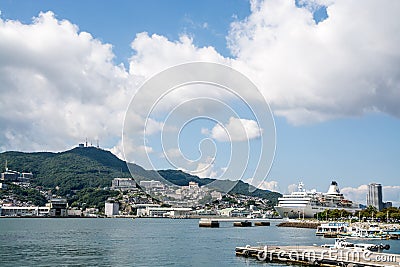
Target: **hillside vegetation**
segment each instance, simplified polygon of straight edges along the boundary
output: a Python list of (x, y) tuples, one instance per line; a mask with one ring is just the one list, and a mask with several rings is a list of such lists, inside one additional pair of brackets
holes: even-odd
[[(41, 186), (45, 188), (57, 189), (57, 194), (63, 196), (69, 196), (74, 195), (81, 190), (91, 188), (102, 188), (111, 186), (111, 182), (113, 178), (122, 177), (131, 177), (130, 169), (135, 178), (150, 180), (160, 180), (160, 175), (168, 181), (176, 185), (182, 186), (187, 185), (191, 181), (198, 183), (200, 186), (208, 184), (216, 180), (208, 178), (201, 178), (186, 173), (179, 170), (159, 170), (161, 171), (146, 170), (139, 166), (134, 164), (127, 165), (125, 161), (121, 160), (110, 152), (105, 150), (93, 147), (86, 147), (80, 148), (78, 147), (71, 150), (59, 153), (39, 152), (35, 153), (9, 152), (0, 153), (0, 161), (1, 171), (5, 170), (6, 160), (9, 169), (24, 172), (32, 172), (35, 178), (31, 181), (34, 186)], [(241, 181), (237, 183), (232, 181), (222, 181), (218, 180), (211, 185), (215, 188), (225, 191), (232, 189), (229, 193), (262, 197), (269, 199), (273, 204), (281, 194), (264, 190), (256, 189)]]

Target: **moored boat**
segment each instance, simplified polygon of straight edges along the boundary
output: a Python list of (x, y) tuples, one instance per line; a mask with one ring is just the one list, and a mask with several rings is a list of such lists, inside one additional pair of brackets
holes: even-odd
[(286, 218), (312, 218), (316, 214), (331, 209), (339, 209), (354, 213), (360, 209), (360, 205), (344, 198), (343, 194), (340, 191), (336, 181), (332, 181), (327, 193), (322, 193), (314, 191), (305, 191), (303, 182), (298, 184), (298, 191), (293, 192), (290, 194), (283, 195), (283, 197), (278, 198), (278, 205), (274, 207), (281, 217)]

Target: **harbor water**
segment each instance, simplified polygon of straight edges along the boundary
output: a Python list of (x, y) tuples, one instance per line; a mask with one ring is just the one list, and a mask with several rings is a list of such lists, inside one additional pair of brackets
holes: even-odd
[[(0, 266), (119, 266), (271, 266), (283, 266), (263, 263), (254, 259), (235, 257), (235, 247), (249, 245), (307, 245), (333, 243), (334, 240), (315, 236), (315, 229), (281, 228), (276, 227), (277, 221), (272, 221), (271, 226), (249, 227), (233, 227), (233, 222), (222, 222), (219, 228), (200, 228), (196, 219), (131, 219), (125, 218), (105, 219), (95, 218), (91, 219), (69, 218), (62, 219), (46, 218), (2, 218), (0, 222)], [(390, 253), (400, 253), (400, 240), (365, 240), (361, 242), (391, 244)]]

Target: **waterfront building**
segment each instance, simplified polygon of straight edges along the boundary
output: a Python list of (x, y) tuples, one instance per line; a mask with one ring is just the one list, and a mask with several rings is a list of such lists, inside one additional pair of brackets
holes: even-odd
[(49, 213), (50, 216), (61, 217), (69, 216), (68, 215), (67, 211), (68, 207), (68, 204), (66, 199), (60, 198), (52, 198), (54, 199), (50, 199), (48, 204), (46, 205), (50, 208)]
[(143, 210), (141, 210), (140, 216), (147, 217), (160, 217), (179, 218), (183, 218), (188, 217), (192, 209), (190, 208), (174, 207), (176, 208), (168, 207), (163, 207), (151, 205), (149, 205)]
[(83, 212), (82, 210), (82, 215), (85, 217), (98, 217), (99, 211), (99, 209), (95, 208), (86, 208)]
[(82, 216), (82, 210), (77, 208), (70, 208), (72, 209), (68, 209), (67, 212), (68, 216), (78, 217)]
[(133, 205), (133, 208), (135, 208), (137, 212), (137, 216), (140, 217), (144, 216), (148, 216), (148, 208), (151, 207), (160, 207), (160, 205), (158, 204), (142, 203), (144, 204), (137, 204)]
[(250, 215), (250, 211), (245, 208), (227, 208), (220, 210), (220, 216), (231, 217), (248, 217), (246, 216)]
[(367, 202), (367, 206), (371, 206), (375, 207), (378, 211), (382, 210), (384, 205), (382, 199), (382, 185), (379, 183), (371, 183), (368, 185)]
[(50, 207), (28, 206), (29, 207), (9, 206), (4, 206), (4, 205), (0, 207), (0, 215), (3, 216), (13, 217), (16, 216), (47, 216), (49, 213)]
[(115, 178), (112, 180), (112, 184), (111, 189), (114, 190), (132, 190), (137, 188), (136, 186), (136, 182), (131, 178)]
[(111, 217), (119, 214), (119, 203), (113, 199), (108, 199), (105, 203), (105, 214), (107, 217)]

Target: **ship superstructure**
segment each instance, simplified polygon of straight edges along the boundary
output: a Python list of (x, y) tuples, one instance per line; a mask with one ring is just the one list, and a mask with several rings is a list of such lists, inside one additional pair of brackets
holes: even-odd
[(326, 193), (321, 193), (314, 190), (312, 191), (306, 191), (302, 182), (299, 183), (298, 190), (290, 194), (284, 195), (280, 198), (278, 198), (278, 204), (275, 208), (282, 218), (312, 218), (317, 213), (322, 212), (327, 209), (343, 209), (353, 213), (358, 210), (360, 210), (359, 205), (360, 204), (354, 203), (350, 200), (346, 199), (340, 191), (336, 181), (332, 181), (328, 190)]

